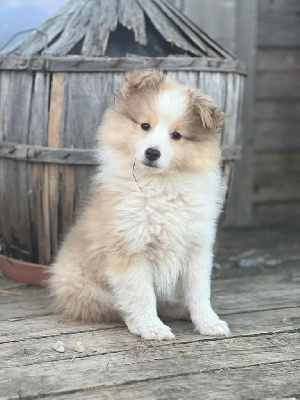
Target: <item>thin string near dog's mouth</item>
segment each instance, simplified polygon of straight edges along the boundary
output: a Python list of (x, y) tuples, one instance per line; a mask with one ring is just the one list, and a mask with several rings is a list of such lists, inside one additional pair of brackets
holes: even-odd
[(132, 173), (135, 181), (141, 192), (143, 192), (143, 191), (137, 180), (134, 172), (136, 161), (136, 159), (135, 159), (133, 164)]

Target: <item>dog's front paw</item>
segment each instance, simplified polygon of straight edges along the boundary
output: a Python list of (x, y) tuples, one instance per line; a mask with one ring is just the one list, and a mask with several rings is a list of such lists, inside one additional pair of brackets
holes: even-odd
[(208, 318), (203, 319), (196, 324), (195, 327), (196, 331), (204, 335), (215, 336), (228, 336), (230, 335), (230, 331), (228, 326), (226, 322), (222, 320), (217, 317), (218, 318), (206, 319)]
[(156, 325), (141, 327), (143, 328), (137, 328), (132, 326), (128, 326), (129, 329), (131, 333), (141, 336), (142, 339), (149, 340), (171, 340), (175, 339), (175, 337), (170, 328), (162, 323)]
[(160, 325), (158, 326), (148, 327), (148, 328), (142, 331), (141, 337), (146, 340), (171, 340), (175, 339), (175, 337), (171, 330), (168, 326), (164, 325)]

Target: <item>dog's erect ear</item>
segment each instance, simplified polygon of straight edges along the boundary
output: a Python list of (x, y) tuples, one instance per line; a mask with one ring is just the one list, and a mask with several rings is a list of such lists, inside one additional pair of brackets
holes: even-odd
[(203, 126), (206, 130), (215, 132), (220, 131), (224, 123), (225, 119), (225, 114), (217, 107), (212, 104), (209, 100), (202, 96), (199, 91), (195, 91), (191, 93), (192, 101), (197, 113), (199, 113), (200, 118)]
[(155, 91), (159, 89), (165, 79), (165, 75), (161, 71), (153, 70), (138, 70), (126, 73), (124, 81), (122, 86), (120, 90), (120, 95), (125, 98), (129, 93), (132, 94), (132, 93), (146, 89)]

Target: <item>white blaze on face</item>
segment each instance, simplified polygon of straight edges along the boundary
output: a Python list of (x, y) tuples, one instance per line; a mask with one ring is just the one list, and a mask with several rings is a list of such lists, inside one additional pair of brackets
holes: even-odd
[(147, 136), (136, 143), (136, 159), (141, 163), (148, 163), (144, 152), (149, 148), (155, 149), (160, 151), (161, 155), (155, 162), (155, 166), (162, 169), (167, 167), (172, 159), (173, 153), (170, 135), (170, 125), (184, 114), (186, 107), (186, 97), (180, 88), (176, 89), (168, 90), (161, 93), (158, 99), (157, 106), (157, 112), (158, 122), (154, 129), (151, 129)]

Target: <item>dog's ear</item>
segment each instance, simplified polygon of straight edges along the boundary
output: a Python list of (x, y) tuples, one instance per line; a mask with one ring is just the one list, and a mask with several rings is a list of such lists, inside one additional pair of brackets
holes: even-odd
[(126, 98), (128, 94), (133, 94), (134, 92), (138, 92), (145, 89), (150, 90), (156, 91), (161, 86), (165, 79), (165, 75), (161, 71), (153, 70), (137, 70), (126, 73), (124, 81), (119, 94), (122, 98)]
[(212, 104), (209, 100), (202, 96), (201, 92), (197, 90), (191, 93), (192, 102), (197, 114), (200, 116), (201, 124), (205, 130), (215, 132), (220, 131), (224, 123), (226, 115), (217, 107)]

